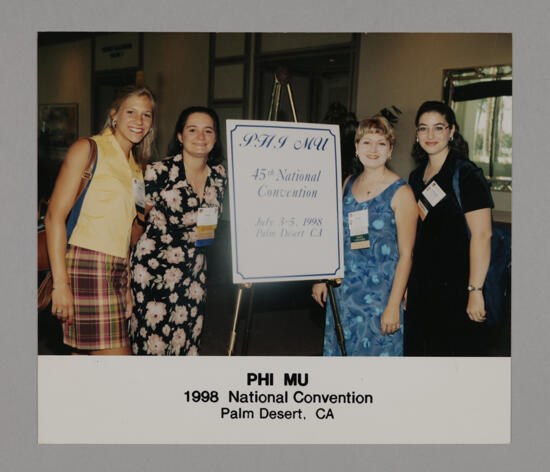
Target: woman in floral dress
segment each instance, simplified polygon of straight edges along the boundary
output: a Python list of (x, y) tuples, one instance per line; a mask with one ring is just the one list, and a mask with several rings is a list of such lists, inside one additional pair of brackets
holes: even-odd
[[(221, 212), (226, 176), (223, 166), (219, 163), (223, 157), (219, 136), (219, 119), (212, 109), (201, 107), (191, 107), (184, 110), (177, 121), (169, 155), (174, 156), (148, 165), (145, 176), (146, 202), (146, 215), (145, 229), (134, 249), (131, 261), (131, 282), (134, 301), (134, 306), (129, 328), (130, 341), (133, 354), (142, 355), (198, 355), (206, 301), (206, 256), (205, 245), (210, 242), (212, 234), (204, 231), (212, 230), (212, 217), (216, 222)], [(207, 212), (210, 219), (199, 221)]]

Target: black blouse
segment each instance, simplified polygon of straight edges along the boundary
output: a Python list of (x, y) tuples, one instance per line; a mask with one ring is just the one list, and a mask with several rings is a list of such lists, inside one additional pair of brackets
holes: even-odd
[(452, 150), (447, 157), (440, 171), (425, 184), (422, 179), (428, 162), (423, 163), (410, 174), (409, 183), (413, 190), (417, 201), (428, 184), (434, 180), (445, 193), (445, 197), (431, 209), (424, 220), (418, 219), (417, 231), (409, 289), (409, 295), (412, 290), (413, 304), (415, 295), (422, 296), (437, 294), (437, 298), (446, 299), (446, 304), (451, 303), (453, 297), (458, 304), (465, 304), (469, 274), (469, 236), (464, 213), (484, 208), (493, 208), (493, 202), (488, 184), (481, 169), (470, 161), (463, 161), (459, 175), (459, 186), (462, 209), (457, 199), (452, 185), (457, 159), (455, 154)]

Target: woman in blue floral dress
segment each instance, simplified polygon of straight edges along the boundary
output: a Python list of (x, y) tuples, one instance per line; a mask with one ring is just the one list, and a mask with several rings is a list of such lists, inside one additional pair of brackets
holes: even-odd
[[(344, 253), (345, 275), (340, 287), (335, 289), (335, 297), (338, 305), (348, 356), (399, 356), (403, 355), (402, 303), (411, 266), (417, 218), (416, 202), (409, 186), (396, 174), (386, 167), (395, 143), (394, 130), (385, 118), (376, 116), (361, 122), (355, 135), (357, 172), (344, 181), (343, 203), (344, 221)], [(324, 356), (336, 356), (341, 354), (334, 327), (332, 309), (329, 303), (327, 307), (324, 346)], [(322, 307), (326, 302), (327, 287), (323, 282), (313, 285), (313, 297)]]
[(130, 320), (129, 331), (132, 353), (140, 355), (198, 355), (206, 300), (206, 255), (203, 235), (197, 231), (199, 213), (211, 215), (206, 226), (212, 226), (212, 217), (215, 222), (221, 211), (226, 178), (225, 170), (221, 164), (222, 150), (219, 139), (219, 122), (216, 113), (212, 109), (201, 107), (191, 107), (182, 112), (177, 122), (170, 157), (148, 166), (145, 174), (146, 208), (146, 218), (145, 229), (134, 249), (131, 261), (131, 280), (134, 302), (133, 314)]

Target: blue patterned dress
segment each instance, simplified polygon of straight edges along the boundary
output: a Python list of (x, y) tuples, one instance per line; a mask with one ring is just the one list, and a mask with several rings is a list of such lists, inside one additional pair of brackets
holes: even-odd
[[(353, 176), (348, 182), (344, 190), (343, 200), (344, 226), (344, 254), (345, 276), (340, 287), (335, 289), (335, 297), (337, 301), (346, 344), (346, 348), (348, 356), (401, 356), (403, 352), (403, 311), (401, 307), (401, 329), (390, 335), (381, 335), (380, 319), (388, 301), (399, 256), (395, 215), (391, 207), (391, 201), (396, 191), (407, 182), (399, 179), (390, 185), (378, 196), (363, 202), (357, 202), (350, 189), (357, 176)], [(370, 248), (351, 250), (348, 213), (368, 209)], [(324, 356), (341, 356), (335, 332), (332, 310), (327, 296), (327, 309), (324, 344)]]

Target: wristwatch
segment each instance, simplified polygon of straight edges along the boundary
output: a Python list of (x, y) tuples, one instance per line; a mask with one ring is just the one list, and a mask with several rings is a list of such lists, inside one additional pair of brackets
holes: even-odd
[(467, 290), (468, 292), (477, 291), (482, 291), (483, 289), (483, 287), (477, 287), (470, 285), (467, 286)]

